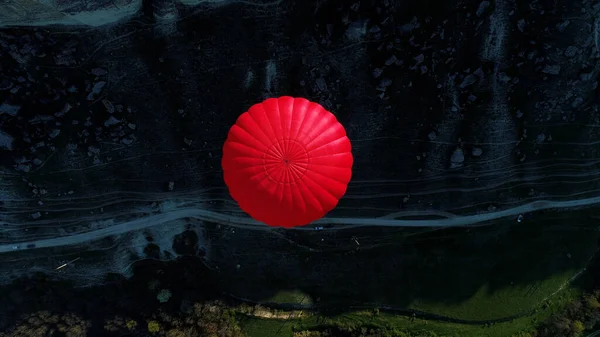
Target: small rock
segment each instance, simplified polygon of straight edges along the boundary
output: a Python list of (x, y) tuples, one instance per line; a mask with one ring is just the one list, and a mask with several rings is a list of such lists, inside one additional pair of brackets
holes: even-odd
[(173, 191), (175, 187), (175, 183), (174, 182), (170, 182), (169, 181), (168, 186), (169, 191)]
[(69, 103), (65, 103), (65, 104), (61, 110), (61, 111), (55, 113), (54, 116), (58, 118), (61, 117), (62, 117), (72, 109), (72, 107)]
[(479, 80), (478, 76), (473, 74), (469, 74), (471, 75), (466, 76), (460, 85), (461, 90), (462, 89), (475, 83)]
[(0, 130), (0, 148), (3, 148), (8, 150), (12, 150), (13, 148), (13, 146), (14, 138), (8, 134)]
[(566, 20), (564, 21), (558, 25), (557, 24), (557, 28), (559, 32), (563, 32), (570, 23), (570, 20)]
[(450, 168), (455, 168), (462, 167), (463, 163), (464, 163), (464, 153), (462, 149), (461, 148), (457, 148), (452, 154)]
[(388, 78), (385, 78), (381, 80), (379, 86), (383, 88), (389, 87), (392, 83), (392, 80)]
[(540, 134), (538, 134), (538, 136), (536, 138), (537, 143), (543, 143), (546, 139), (546, 135), (542, 133)]
[(58, 136), (60, 134), (60, 130), (58, 129), (54, 129), (50, 132), (49, 136), (50, 138), (54, 138)]
[(424, 61), (425, 57), (423, 54), (421, 54), (417, 55), (414, 59), (415, 60), (417, 65), (418, 65)]
[(526, 23), (524, 19), (519, 19), (517, 23), (517, 27), (519, 31), (524, 32), (525, 27)]
[(372, 74), (374, 78), (378, 78), (383, 72), (383, 69), (379, 68), (375, 68), (372, 72)]
[(0, 105), (0, 115), (5, 114), (7, 114), (11, 116), (16, 116), (19, 111), (21, 107), (20, 105), (13, 105), (5, 103), (4, 103)]
[(481, 156), (482, 152), (482, 149), (478, 147), (474, 147), (471, 152), (472, 156), (477, 157)]
[(574, 46), (570, 46), (565, 49), (564, 54), (567, 57), (574, 57), (578, 52), (578, 48)]
[(388, 66), (392, 65), (393, 64), (397, 61), (397, 57), (394, 55), (392, 55), (392, 56), (388, 58), (385, 62), (385, 65)]
[(485, 13), (486, 9), (490, 6), (490, 2), (488, 1), (482, 1), (479, 6), (476, 12), (476, 15), (479, 17)]
[(483, 69), (481, 67), (477, 69), (472, 73), (474, 74), (481, 79), (483, 79), (485, 76)]
[(579, 97), (578, 97), (572, 102), (571, 106), (572, 108), (576, 108), (580, 106), (584, 101), (583, 98)]
[(428, 135), (429, 140), (433, 141), (434, 140), (437, 138), (437, 135), (435, 131), (431, 131)]
[(121, 140), (122, 143), (126, 145), (130, 145), (135, 141), (135, 137), (127, 137), (129, 138), (125, 138)]
[(55, 63), (59, 65), (70, 66), (74, 64), (75, 62), (75, 60), (72, 55), (66, 54), (59, 54), (54, 56)]
[(115, 125), (121, 122), (118, 118), (117, 120), (114, 116), (111, 116), (109, 119), (104, 122), (104, 125), (107, 127)]
[(587, 81), (593, 78), (593, 73), (582, 72), (579, 77), (581, 81)]
[(92, 155), (96, 154), (96, 155), (100, 153), (100, 149), (92, 146), (89, 146), (88, 149), (88, 156), (92, 156)]
[(94, 100), (96, 96), (100, 94), (106, 84), (106, 82), (105, 81), (101, 81), (96, 83), (95, 83), (90, 93), (87, 97), (87, 100)]
[(109, 114), (113, 114), (115, 112), (115, 108), (113, 104), (108, 100), (107, 99), (103, 99), (102, 102), (106, 109)]
[(542, 70), (543, 73), (554, 75), (558, 75), (560, 73), (561, 67), (560, 65), (546, 65)]
[(32, 219), (36, 220), (40, 218), (41, 218), (41, 214), (40, 212), (36, 212), (34, 213), (33, 213), (30, 215)]
[(19, 164), (14, 168), (18, 171), (25, 172), (25, 173), (30, 172), (31, 168), (31, 166), (26, 164)]
[(502, 72), (498, 74), (498, 77), (501, 82), (506, 83), (510, 82), (512, 78), (505, 73), (503, 72)]
[(327, 91), (327, 85), (324, 79), (324, 78), (321, 77), (316, 80), (317, 87), (318, 87), (320, 91)]
[(346, 32), (345, 30), (345, 35), (348, 39), (356, 41), (360, 41), (364, 36), (366, 33), (366, 22), (362, 21), (352, 21), (347, 27)]

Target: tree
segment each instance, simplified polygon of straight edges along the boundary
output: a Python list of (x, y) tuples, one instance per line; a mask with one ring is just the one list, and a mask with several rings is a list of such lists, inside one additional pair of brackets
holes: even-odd
[(160, 330), (160, 326), (158, 322), (153, 320), (149, 320), (147, 324), (148, 331), (151, 333), (158, 333)]
[(583, 323), (581, 321), (577, 320), (572, 322), (572, 332), (577, 336), (581, 335), (582, 332), (585, 331), (585, 327)]
[(14, 327), (1, 336), (12, 337), (43, 337), (55, 335), (58, 331), (66, 337), (86, 337), (90, 323), (73, 314), (66, 314), (62, 316), (50, 313), (46, 311), (40, 311), (26, 316)]

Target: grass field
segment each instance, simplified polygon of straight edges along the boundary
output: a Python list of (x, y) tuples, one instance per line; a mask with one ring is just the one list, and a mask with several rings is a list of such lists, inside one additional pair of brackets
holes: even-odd
[(309, 295), (298, 290), (283, 290), (278, 292), (273, 296), (269, 298), (264, 302), (274, 303), (289, 304), (296, 304), (309, 305), (314, 303)]
[[(309, 317), (302, 319), (266, 319), (242, 316), (240, 320), (242, 327), (249, 337), (267, 337), (272, 336), (285, 337), (292, 336), (294, 330), (318, 330), (323, 326), (335, 325), (348, 327), (365, 325), (388, 327), (396, 327), (409, 332), (430, 331), (440, 336), (453, 337), (471, 336), (476, 337), (508, 337), (520, 332), (533, 330), (537, 324), (562, 308), (581, 294), (578, 281), (564, 285), (574, 274), (574, 270), (556, 275), (530, 287), (517, 286), (490, 293), (483, 289), (470, 299), (460, 304), (431, 303), (413, 303), (408, 307), (451, 317), (473, 317), (470, 319), (482, 319), (507, 316), (516, 312), (533, 310), (532, 313), (507, 322), (488, 324), (459, 324), (419, 319), (382, 312), (375, 314), (369, 311), (350, 312), (330, 317)], [(295, 300), (300, 302), (306, 296), (299, 292), (283, 292), (270, 299), (270, 302), (290, 303)], [(523, 295), (529, 293), (531, 287), (535, 287), (539, 294), (523, 300)], [(543, 302), (544, 297), (549, 297), (548, 301)]]
[(423, 331), (433, 332), (442, 337), (509, 337), (519, 332), (530, 331), (535, 328), (536, 324), (546, 319), (553, 313), (560, 309), (567, 303), (579, 295), (579, 290), (572, 288), (567, 288), (561, 297), (553, 301), (551, 305), (529, 316), (518, 318), (508, 322), (488, 325), (474, 325), (458, 324), (411, 318), (392, 314), (380, 313), (375, 315), (371, 312), (358, 312), (348, 313), (328, 318), (309, 317), (304, 319), (289, 319), (285, 320), (275, 319), (266, 319), (243, 316), (239, 317), (242, 329), (250, 337), (289, 337), (293, 335), (294, 330), (318, 330), (323, 326), (337, 325), (346, 327), (367, 325), (371, 326), (394, 327), (413, 333)]
[[(320, 301), (314, 299), (319, 297), (301, 290), (287, 290), (278, 292), (263, 301), (273, 303), (314, 303), (317, 307), (327, 300), (338, 301), (341, 296), (354, 293), (357, 303), (366, 303), (365, 298), (372, 299), (371, 303), (421, 311), (451, 318), (473, 321), (497, 320), (520, 314), (526, 315), (507, 322), (487, 324), (458, 324), (414, 318), (382, 311), (376, 315), (369, 311), (347, 312), (330, 317), (312, 317), (284, 320), (252, 318), (243, 318), (240, 323), (250, 337), (291, 336), (294, 329), (317, 330), (326, 325), (349, 326), (367, 325), (393, 327), (413, 332), (425, 330), (444, 336), (508, 337), (521, 331), (530, 331), (552, 314), (581, 294), (580, 278), (571, 283), (573, 277), (582, 273), (597, 249), (598, 232), (595, 224), (584, 222), (574, 226), (570, 217), (553, 214), (549, 216), (541, 216), (527, 225), (482, 228), (466, 232), (450, 231), (433, 236), (413, 238), (412, 249), (423, 254), (398, 255), (405, 260), (404, 265), (393, 268), (382, 267), (381, 290), (367, 284), (362, 289), (350, 281), (325, 290), (337, 295), (328, 297)], [(411, 271), (409, 277), (397, 277), (403, 274), (403, 267)], [(397, 288), (390, 285), (394, 277), (399, 281)], [(366, 252), (376, 259), (376, 254)], [(347, 303), (352, 302), (352, 298), (347, 298)]]

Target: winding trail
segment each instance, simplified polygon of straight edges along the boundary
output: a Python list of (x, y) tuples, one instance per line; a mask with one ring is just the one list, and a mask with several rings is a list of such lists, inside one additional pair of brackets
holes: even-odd
[[(0, 245), (0, 254), (12, 251), (73, 245), (81, 244), (106, 237), (140, 230), (171, 221), (189, 218), (241, 228), (266, 231), (273, 229), (248, 217), (233, 216), (196, 208), (189, 207), (148, 216), (97, 230), (54, 238)], [(339, 230), (362, 227), (435, 227), (439, 228), (450, 227), (462, 227), (507, 217), (516, 217), (521, 214), (540, 210), (568, 208), (590, 206), (600, 203), (600, 196), (591, 198), (565, 201), (558, 201), (540, 200), (501, 211), (465, 216), (450, 217), (445, 219), (425, 220), (400, 220), (385, 218), (324, 218), (314, 222), (313, 225), (335, 225), (321, 230)], [(315, 230), (314, 226), (294, 228), (289, 230), (298, 230), (311, 231)], [(0, 225), (15, 225), (4, 222)]]

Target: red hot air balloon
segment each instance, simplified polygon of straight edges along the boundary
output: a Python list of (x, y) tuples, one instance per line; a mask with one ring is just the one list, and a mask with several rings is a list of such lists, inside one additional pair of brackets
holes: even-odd
[(344, 128), (337, 120), (335, 116), (320, 105), (302, 98), (284, 97), (270, 98), (253, 106), (241, 115), (229, 131), (227, 139), (224, 144), (222, 162), (224, 180), (232, 197), (242, 209), (256, 220), (271, 226), (290, 228), (305, 225), (322, 217), (336, 206), (339, 200), (345, 193), (352, 174), (353, 157), (351, 151), (351, 145)]

